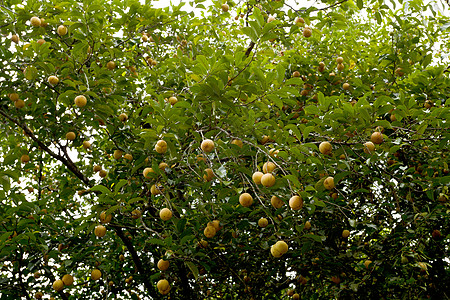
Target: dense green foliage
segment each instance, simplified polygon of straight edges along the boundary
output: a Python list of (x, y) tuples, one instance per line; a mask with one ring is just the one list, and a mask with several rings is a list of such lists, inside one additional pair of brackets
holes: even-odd
[[(301, 299), (448, 299), (450, 282), (449, 250), (450, 232), (449, 120), (450, 90), (449, 68), (450, 20), (437, 9), (442, 3), (363, 1), (323, 1), (316, 7), (302, 7), (294, 1), (253, 0), (221, 2), (204, 7), (201, 0), (190, 1), (197, 14), (180, 5), (160, 9), (134, 1), (25, 1), (2, 1), (0, 64), (0, 167), (0, 299), (56, 298), (69, 299), (287, 299), (297, 292)], [(256, 184), (251, 176), (269, 162), (273, 163), (274, 186)], [(74, 284), (56, 292), (51, 285), (66, 274), (74, 276)], [(101, 238), (100, 213), (112, 214), (111, 222), (104, 222), (107, 234)], [(286, 253), (270, 250), (278, 240), (289, 245)], [(327, 140), (333, 146), (330, 155), (319, 151), (319, 144)], [(159, 212), (166, 207), (174, 214), (170, 220), (161, 220)], [(253, 204), (247, 207), (239, 198), (245, 192), (253, 197)], [(156, 265), (161, 258), (169, 261), (168, 270), (160, 271)], [(302, 200), (294, 210), (289, 205), (289, 200), (297, 194)], [(167, 279), (172, 289), (168, 290), (156, 286), (160, 279)], [(276, 208), (270, 203), (273, 196), (281, 198), (283, 206)], [(211, 152), (201, 145), (208, 138), (215, 145)], [(323, 185), (326, 177), (333, 177), (335, 187)], [(86, 106), (74, 100), (79, 95), (86, 96)], [(101, 279), (93, 280), (93, 269), (101, 270)], [(262, 217), (269, 221), (266, 227), (257, 226)], [(371, 151), (364, 144), (372, 139), (375, 149)], [(67, 133), (75, 133), (74, 141)]]

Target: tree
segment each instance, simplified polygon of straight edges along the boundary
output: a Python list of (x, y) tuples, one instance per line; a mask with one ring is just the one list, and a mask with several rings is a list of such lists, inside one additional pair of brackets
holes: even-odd
[(0, 81), (1, 174), (0, 283), (2, 299), (52, 297), (62, 299), (279, 299), (291, 298), (320, 299), (448, 299), (450, 279), (449, 254), (449, 101), (450, 87), (448, 57), (450, 19), (439, 10), (439, 3), (416, 1), (385, 3), (381, 1), (324, 1), (317, 7), (302, 7), (294, 1), (215, 1), (207, 7), (200, 0), (190, 1), (196, 12), (183, 9), (184, 3), (160, 9), (135, 1), (67, 1), (59, 3), (3, 1), (1, 26), (2, 39)]

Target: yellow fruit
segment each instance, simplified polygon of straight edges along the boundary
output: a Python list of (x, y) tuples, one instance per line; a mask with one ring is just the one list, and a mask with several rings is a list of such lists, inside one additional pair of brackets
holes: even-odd
[(375, 146), (373, 142), (367, 142), (365, 143), (364, 144), (364, 152), (368, 154), (370, 154), (374, 152), (375, 150)]
[(155, 151), (160, 154), (164, 154), (167, 150), (167, 144), (164, 140), (160, 140), (156, 143), (155, 147)]
[(21, 156), (21, 161), (22, 163), (26, 163), (30, 161), (30, 159), (29, 155), (25, 154)]
[(18, 35), (14, 34), (13, 36), (12, 34), (11, 41), (17, 44), (19, 42), (19, 38)]
[(57, 280), (53, 282), (53, 289), (57, 291), (59, 291), (63, 290), (64, 286), (64, 284), (62, 280)]
[(101, 178), (105, 178), (107, 176), (107, 172), (105, 170), (101, 170), (99, 171), (99, 175)]
[(323, 183), (324, 187), (328, 190), (332, 190), (331, 189), (335, 188), (334, 179), (334, 178), (330, 176), (331, 177), (327, 177), (324, 181)]
[(204, 152), (208, 153), (212, 151), (213, 151), (215, 146), (213, 141), (209, 139), (205, 139), (201, 144), (201, 148)]
[(66, 35), (68, 31), (67, 27), (63, 26), (65, 25), (60, 25), (57, 29), (57, 31), (58, 35), (62, 36)]
[(281, 199), (276, 196), (272, 196), (271, 199), (271, 203), (273, 207), (277, 209), (282, 207), (284, 203)]
[(142, 216), (142, 212), (140, 210), (136, 209), (131, 212), (131, 217), (134, 219), (138, 219)]
[(107, 69), (112, 70), (116, 67), (116, 63), (113, 61), (109, 61), (106, 65)]
[(247, 207), (251, 206), (253, 202), (253, 200), (252, 196), (248, 193), (242, 193), (239, 198), (239, 202), (242, 206)]
[(289, 206), (294, 210), (298, 210), (302, 208), (303, 206), (303, 199), (299, 196), (296, 195), (296, 196), (291, 197), (289, 201)]
[(76, 106), (80, 108), (85, 106), (87, 104), (87, 100), (85, 96), (84, 95), (80, 95), (76, 97), (75, 98), (74, 103), (75, 101)]
[(306, 221), (304, 227), (306, 230), (312, 229), (311, 228), (311, 223), (308, 221)]
[(95, 281), (101, 278), (102, 274), (100, 270), (96, 269), (94, 269), (91, 273), (91, 279)]
[(212, 220), (214, 221), (208, 222), (207, 226), (213, 226), (215, 229), (217, 233), (221, 228), (220, 225), (220, 221), (218, 220)]
[(159, 214), (161, 219), (164, 221), (170, 220), (172, 217), (172, 212), (171, 210), (167, 208), (163, 208), (160, 212)]
[(322, 154), (326, 155), (331, 154), (332, 150), (332, 145), (328, 142), (322, 142), (319, 146), (319, 150)]
[(88, 149), (92, 146), (91, 145), (89, 141), (83, 141), (83, 147), (84, 149)]
[(157, 286), (158, 291), (162, 294), (165, 295), (169, 293), (171, 288), (169, 283), (166, 279), (162, 279), (158, 281)]
[(14, 106), (19, 109), (23, 109), (21, 108), (25, 107), (25, 102), (23, 100), (19, 99), (18, 100), (14, 102)]
[(261, 179), (264, 174), (264, 173), (258, 171), (258, 172), (253, 173), (252, 178), (253, 182), (257, 184), (261, 184)]
[(152, 177), (148, 174), (153, 173), (155, 173), (153, 169), (149, 167), (148, 167), (144, 169), (143, 172), (143, 176), (148, 179)]
[(43, 293), (41, 292), (36, 292), (34, 297), (36, 298), (34, 299), (42, 299), (43, 295)]
[(276, 165), (274, 163), (270, 162), (266, 162), (263, 166), (263, 172), (266, 173), (272, 173), (273, 171), (276, 167)]
[(267, 23), (269, 23), (275, 20), (275, 17), (271, 16), (269, 18), (268, 16)]
[(344, 60), (342, 57), (338, 57), (336, 60), (337, 64), (342, 64)]
[(368, 268), (369, 268), (369, 265), (373, 262), (370, 260), (366, 260), (364, 263), (365, 267)]
[(265, 228), (268, 224), (268, 222), (267, 218), (260, 218), (258, 221), (258, 226), (263, 227), (261, 228)]
[(110, 214), (106, 215), (106, 213), (104, 210), (102, 213), (101, 211), (100, 218), (100, 222), (104, 224), (108, 224), (111, 220), (112, 219), (112, 215)]
[(176, 97), (174, 96), (170, 96), (168, 100), (171, 105), (175, 105), (178, 101)]
[(310, 27), (305, 27), (303, 31), (303, 36), (307, 38), (311, 37), (312, 33), (312, 31)]
[(343, 87), (344, 90), (349, 90), (350, 88), (350, 84), (348, 83), (344, 83), (342, 87)]
[(125, 122), (128, 118), (127, 114), (123, 113), (122, 112), (119, 116), (119, 120), (123, 122)]
[(277, 157), (279, 152), (279, 150), (277, 150), (273, 148), (274, 149), (270, 149), (269, 154), (269, 155), (273, 157)]
[(119, 150), (115, 150), (113, 154), (113, 157), (117, 160), (121, 158), (122, 158), (123, 151)]
[(273, 245), (271, 247), (271, 254), (275, 257), (280, 257), (288, 251), (288, 245), (283, 241), (278, 241)]
[(204, 240), (200, 240), (198, 243), (198, 247), (205, 248), (208, 246), (208, 242)]
[(41, 21), (40, 18), (39, 18), (35, 16), (33, 16), (30, 20), (32, 26), (37, 27), (39, 27), (41, 25)]
[(243, 147), (243, 143), (242, 140), (237, 139), (233, 139), (235, 140), (232, 140), (231, 144), (237, 145), (237, 146), (241, 148)]
[(222, 4), (222, 6), (221, 7), (223, 12), (228, 12), (229, 8), (228, 4)]
[(297, 19), (296, 17), (295, 23), (298, 24), (304, 24), (305, 22), (305, 21), (302, 17), (298, 17)]
[(152, 195), (157, 195), (162, 194), (163, 191), (163, 187), (162, 186), (153, 184), (154, 185), (152, 185), (150, 190)]
[(15, 101), (19, 100), (19, 95), (16, 93), (11, 93), (7, 96), (9, 97), (11, 101), (15, 102)]
[(45, 40), (44, 39), (41, 39), (37, 40), (37, 42), (40, 46), (41, 45), (45, 43)]
[(62, 280), (65, 286), (69, 286), (73, 284), (74, 280), (73, 276), (69, 274), (67, 274), (62, 277)]
[(337, 67), (338, 71), (343, 71), (345, 67), (344, 64), (338, 64)]
[(293, 294), (292, 298), (293, 296), (293, 300), (299, 300), (300, 298), (299, 294), (295, 293), (296, 294)]
[(216, 230), (214, 226), (206, 226), (204, 230), (204, 234), (207, 238), (211, 238), (215, 236), (216, 232)]
[(106, 235), (106, 229), (103, 225), (99, 225), (95, 228), (94, 232), (97, 237), (102, 237)]
[(383, 136), (381, 132), (374, 132), (373, 134), (372, 132), (371, 138), (371, 142), (375, 144), (381, 144), (383, 141)]
[(66, 135), (66, 139), (71, 141), (75, 140), (76, 136), (77, 135), (73, 132), (68, 132)]
[(48, 78), (48, 82), (52, 85), (55, 85), (59, 83), (59, 81), (58, 77), (51, 75), (53, 76), (49, 76)]
[(40, 26), (42, 27), (46, 27), (48, 25), (47, 21), (46, 23), (44, 18), (42, 18), (40, 19), (41, 23)]
[(292, 75), (292, 77), (300, 77), (300, 75), (301, 75), (299, 71), (294, 71)]
[(348, 238), (350, 234), (349, 230), (343, 230), (342, 233), (342, 237), (344, 238)]
[(128, 160), (129, 161), (133, 160), (133, 156), (132, 155), (127, 153), (127, 154), (124, 155), (124, 159)]
[(204, 170), (203, 180), (204, 178), (204, 180), (209, 182), (210, 181), (214, 178), (214, 174), (212, 170), (213, 169), (208, 168)]
[(275, 181), (275, 177), (270, 173), (265, 173), (261, 178), (261, 184), (266, 187), (270, 187), (274, 185), (276, 180)]
[(170, 265), (169, 261), (168, 261), (161, 259), (160, 259), (157, 264), (157, 266), (159, 270), (164, 271), (168, 269), (169, 267), (169, 263)]
[(96, 164), (93, 168), (94, 173), (98, 172), (103, 169), (100, 167), (102, 166), (97, 165)]
[(162, 162), (158, 165), (160, 166), (158, 166), (161, 171), (165, 171), (167, 167), (168, 168), (169, 168), (168, 164), (164, 162)]

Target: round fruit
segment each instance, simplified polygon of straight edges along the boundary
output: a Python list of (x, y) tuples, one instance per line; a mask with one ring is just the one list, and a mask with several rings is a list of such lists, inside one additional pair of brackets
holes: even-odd
[(324, 187), (328, 190), (332, 190), (334, 187), (335, 189), (334, 178), (330, 176), (325, 179), (323, 183)]
[(159, 185), (154, 184), (152, 185), (150, 190), (152, 195), (157, 195), (162, 194), (163, 191), (163, 187)]
[(60, 25), (57, 29), (57, 31), (58, 35), (62, 36), (66, 35), (68, 31), (67, 27), (63, 26), (65, 25)]
[(32, 26), (37, 27), (39, 27), (41, 25), (41, 21), (40, 18), (39, 18), (35, 16), (33, 16), (30, 20)]
[(128, 153), (123, 156), (124, 158), (125, 159), (129, 161), (133, 160), (133, 156), (130, 154)]
[(15, 101), (19, 100), (19, 95), (16, 93), (11, 93), (7, 96), (9, 97), (11, 101), (15, 102)]
[(91, 279), (95, 281), (101, 278), (102, 274), (100, 270), (96, 269), (94, 269), (91, 273)]
[(160, 279), (157, 284), (157, 288), (160, 293), (164, 295), (168, 294), (170, 290), (170, 286), (169, 282), (165, 279)]
[(106, 213), (104, 210), (102, 213), (101, 211), (100, 218), (100, 222), (104, 224), (108, 224), (111, 220), (112, 219), (112, 215), (110, 214), (106, 215)]
[(49, 76), (48, 78), (48, 82), (52, 85), (53, 85), (53, 86), (58, 84), (59, 82), (59, 81), (58, 77), (51, 75), (53, 76)]
[(369, 268), (369, 265), (373, 262), (370, 260), (366, 260), (364, 263), (365, 267), (368, 268)]
[(282, 207), (284, 203), (281, 199), (276, 196), (272, 196), (271, 199), (271, 203), (273, 207), (277, 209)]
[(276, 167), (276, 165), (274, 163), (270, 162), (266, 162), (263, 166), (263, 172), (266, 173), (272, 173), (273, 171)]
[(212, 170), (213, 169), (208, 168), (204, 170), (203, 180), (204, 178), (204, 180), (209, 182), (210, 181), (214, 178), (214, 174)]
[(383, 137), (381, 132), (374, 132), (373, 134), (372, 132), (371, 138), (371, 142), (375, 144), (381, 144), (383, 141)]
[(119, 150), (115, 150), (113, 154), (113, 157), (117, 160), (121, 158), (122, 158), (123, 152), (124, 151)]
[(84, 149), (88, 149), (92, 146), (91, 145), (89, 141), (83, 141), (83, 147)]
[(292, 77), (300, 77), (300, 72), (298, 71), (294, 71), (292, 75)]
[(204, 152), (208, 153), (212, 151), (214, 151), (213, 150), (215, 146), (213, 141), (209, 139), (205, 139), (201, 144), (201, 148)]
[(265, 173), (261, 178), (261, 184), (266, 187), (270, 187), (274, 185), (276, 180), (275, 181), (275, 177), (270, 173)]
[(159, 214), (161, 219), (164, 221), (170, 220), (172, 217), (172, 212), (171, 210), (167, 208), (163, 208), (160, 212)]
[(283, 241), (278, 241), (273, 245), (271, 247), (271, 254), (275, 257), (280, 257), (288, 251), (288, 245)]
[(293, 296), (293, 300), (299, 300), (300, 298), (299, 294), (295, 293), (296, 294), (293, 294), (292, 298)]
[(319, 146), (319, 150), (322, 154), (326, 155), (331, 154), (332, 150), (332, 145), (328, 142), (321, 142)]
[(303, 206), (303, 199), (299, 196), (296, 195), (296, 196), (291, 197), (289, 201), (289, 206), (294, 210), (298, 210), (302, 208)]
[(57, 291), (62, 291), (64, 287), (64, 284), (62, 280), (57, 280), (53, 282), (53, 289)]
[(169, 267), (169, 261), (168, 261), (161, 259), (160, 259), (157, 264), (158, 269), (162, 271), (164, 271), (168, 269)]
[(144, 169), (143, 172), (143, 176), (148, 179), (152, 177), (148, 174), (153, 173), (155, 173), (153, 169), (149, 167), (148, 167)]
[(123, 122), (125, 122), (128, 118), (127, 114), (123, 113), (122, 112), (119, 116), (119, 120)]
[(97, 165), (96, 164), (93, 168), (93, 172), (95, 172), (95, 173), (100, 171), (101, 170), (102, 170), (101, 166)]
[(344, 90), (349, 90), (350, 88), (350, 84), (348, 83), (344, 83), (342, 87), (343, 87)]
[(235, 140), (232, 140), (231, 144), (237, 145), (237, 146), (241, 148), (243, 147), (243, 143), (242, 140), (237, 139), (233, 139)]
[(117, 64), (113, 61), (109, 61), (106, 65), (107, 69), (111, 70), (115, 69), (116, 65)]
[(25, 102), (23, 100), (19, 99), (18, 100), (14, 102), (14, 106), (19, 109), (23, 109), (21, 108), (25, 107)]
[(364, 152), (368, 154), (370, 154), (374, 152), (375, 150), (375, 146), (373, 142), (367, 142), (365, 143), (364, 144)]
[(34, 299), (42, 299), (43, 295), (43, 293), (41, 292), (36, 292), (34, 297), (36, 298)]
[(66, 135), (66, 139), (71, 141), (75, 140), (76, 136), (77, 135), (73, 132), (68, 132)]
[(310, 27), (305, 27), (303, 31), (303, 36), (307, 38), (311, 37), (312, 33), (312, 31)]
[(99, 225), (95, 228), (94, 232), (97, 237), (102, 237), (106, 235), (106, 229), (103, 225)]
[(214, 226), (206, 226), (204, 230), (204, 234), (207, 238), (211, 238), (215, 236), (216, 232), (216, 230)]
[(208, 222), (207, 226), (213, 226), (215, 228), (216, 232), (220, 231), (221, 227), (220, 226), (220, 221), (218, 220), (214, 220), (210, 222)]
[(87, 100), (85, 96), (84, 95), (80, 95), (76, 97), (75, 98), (74, 103), (75, 101), (76, 106), (80, 108), (85, 106), (87, 104)]
[(261, 228), (265, 228), (268, 224), (268, 222), (267, 218), (260, 218), (258, 221), (258, 226), (263, 227)]
[(170, 167), (169, 166), (167, 163), (163, 162), (161, 162), (158, 167), (160, 167), (158, 168), (162, 171), (163, 171), (167, 170), (165, 169)]
[(304, 24), (305, 22), (305, 21), (302, 17), (298, 17), (295, 21), (296, 24)]
[(14, 34), (13, 36), (12, 34), (11, 41), (17, 44), (19, 42), (19, 38), (18, 35)]
[(339, 71), (343, 71), (345, 67), (344, 64), (341, 63), (337, 65), (337, 70)]
[(343, 230), (342, 232), (342, 236), (343, 238), (347, 238), (351, 235), (350, 234), (349, 230)]
[(99, 171), (99, 175), (101, 178), (105, 178), (107, 176), (107, 172), (105, 170), (101, 170)]
[(229, 8), (228, 4), (222, 4), (222, 6), (221, 7), (223, 12), (228, 12)]
[(338, 57), (336, 60), (337, 64), (342, 64), (344, 60), (342, 57)]
[(73, 276), (69, 274), (67, 274), (62, 277), (62, 280), (65, 286), (69, 286), (73, 284), (74, 280)]
[(304, 227), (306, 230), (312, 229), (311, 228), (311, 223), (308, 221), (306, 221)]
[(261, 179), (264, 174), (264, 173), (257, 171), (258, 172), (253, 173), (252, 178), (253, 182), (257, 184), (261, 184)]
[(275, 20), (275, 17), (271, 16), (269, 18), (268, 16), (267, 23), (269, 23)]
[(136, 209), (131, 212), (131, 217), (134, 219), (138, 219), (142, 216), (142, 212), (140, 210)]
[(22, 163), (26, 163), (30, 161), (30, 159), (29, 155), (25, 154), (21, 156), (21, 161)]
[(160, 154), (164, 154), (167, 150), (167, 144), (164, 140), (160, 140), (156, 143), (155, 147), (155, 151)]
[(41, 39), (37, 40), (37, 42), (40, 46), (41, 45), (45, 43), (45, 40), (44, 39)]
[(174, 96), (170, 96), (168, 100), (171, 105), (175, 105), (178, 101), (176, 97)]
[(269, 150), (269, 155), (273, 157), (277, 157), (279, 152), (280, 151), (273, 148)]
[(248, 193), (242, 193), (239, 198), (239, 202), (242, 206), (247, 207), (251, 206), (253, 202), (253, 200), (252, 196)]

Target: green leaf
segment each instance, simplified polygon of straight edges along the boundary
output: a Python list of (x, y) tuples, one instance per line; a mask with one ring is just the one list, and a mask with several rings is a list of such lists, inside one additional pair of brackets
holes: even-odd
[(106, 187), (102, 185), (97, 185), (90, 188), (90, 191), (96, 192), (97, 191), (101, 192), (103, 194), (107, 195), (111, 193), (111, 191)]
[(197, 267), (194, 263), (190, 262), (185, 262), (185, 263), (191, 271), (194, 276), (195, 280), (199, 279), (198, 278), (198, 276), (199, 272)]

